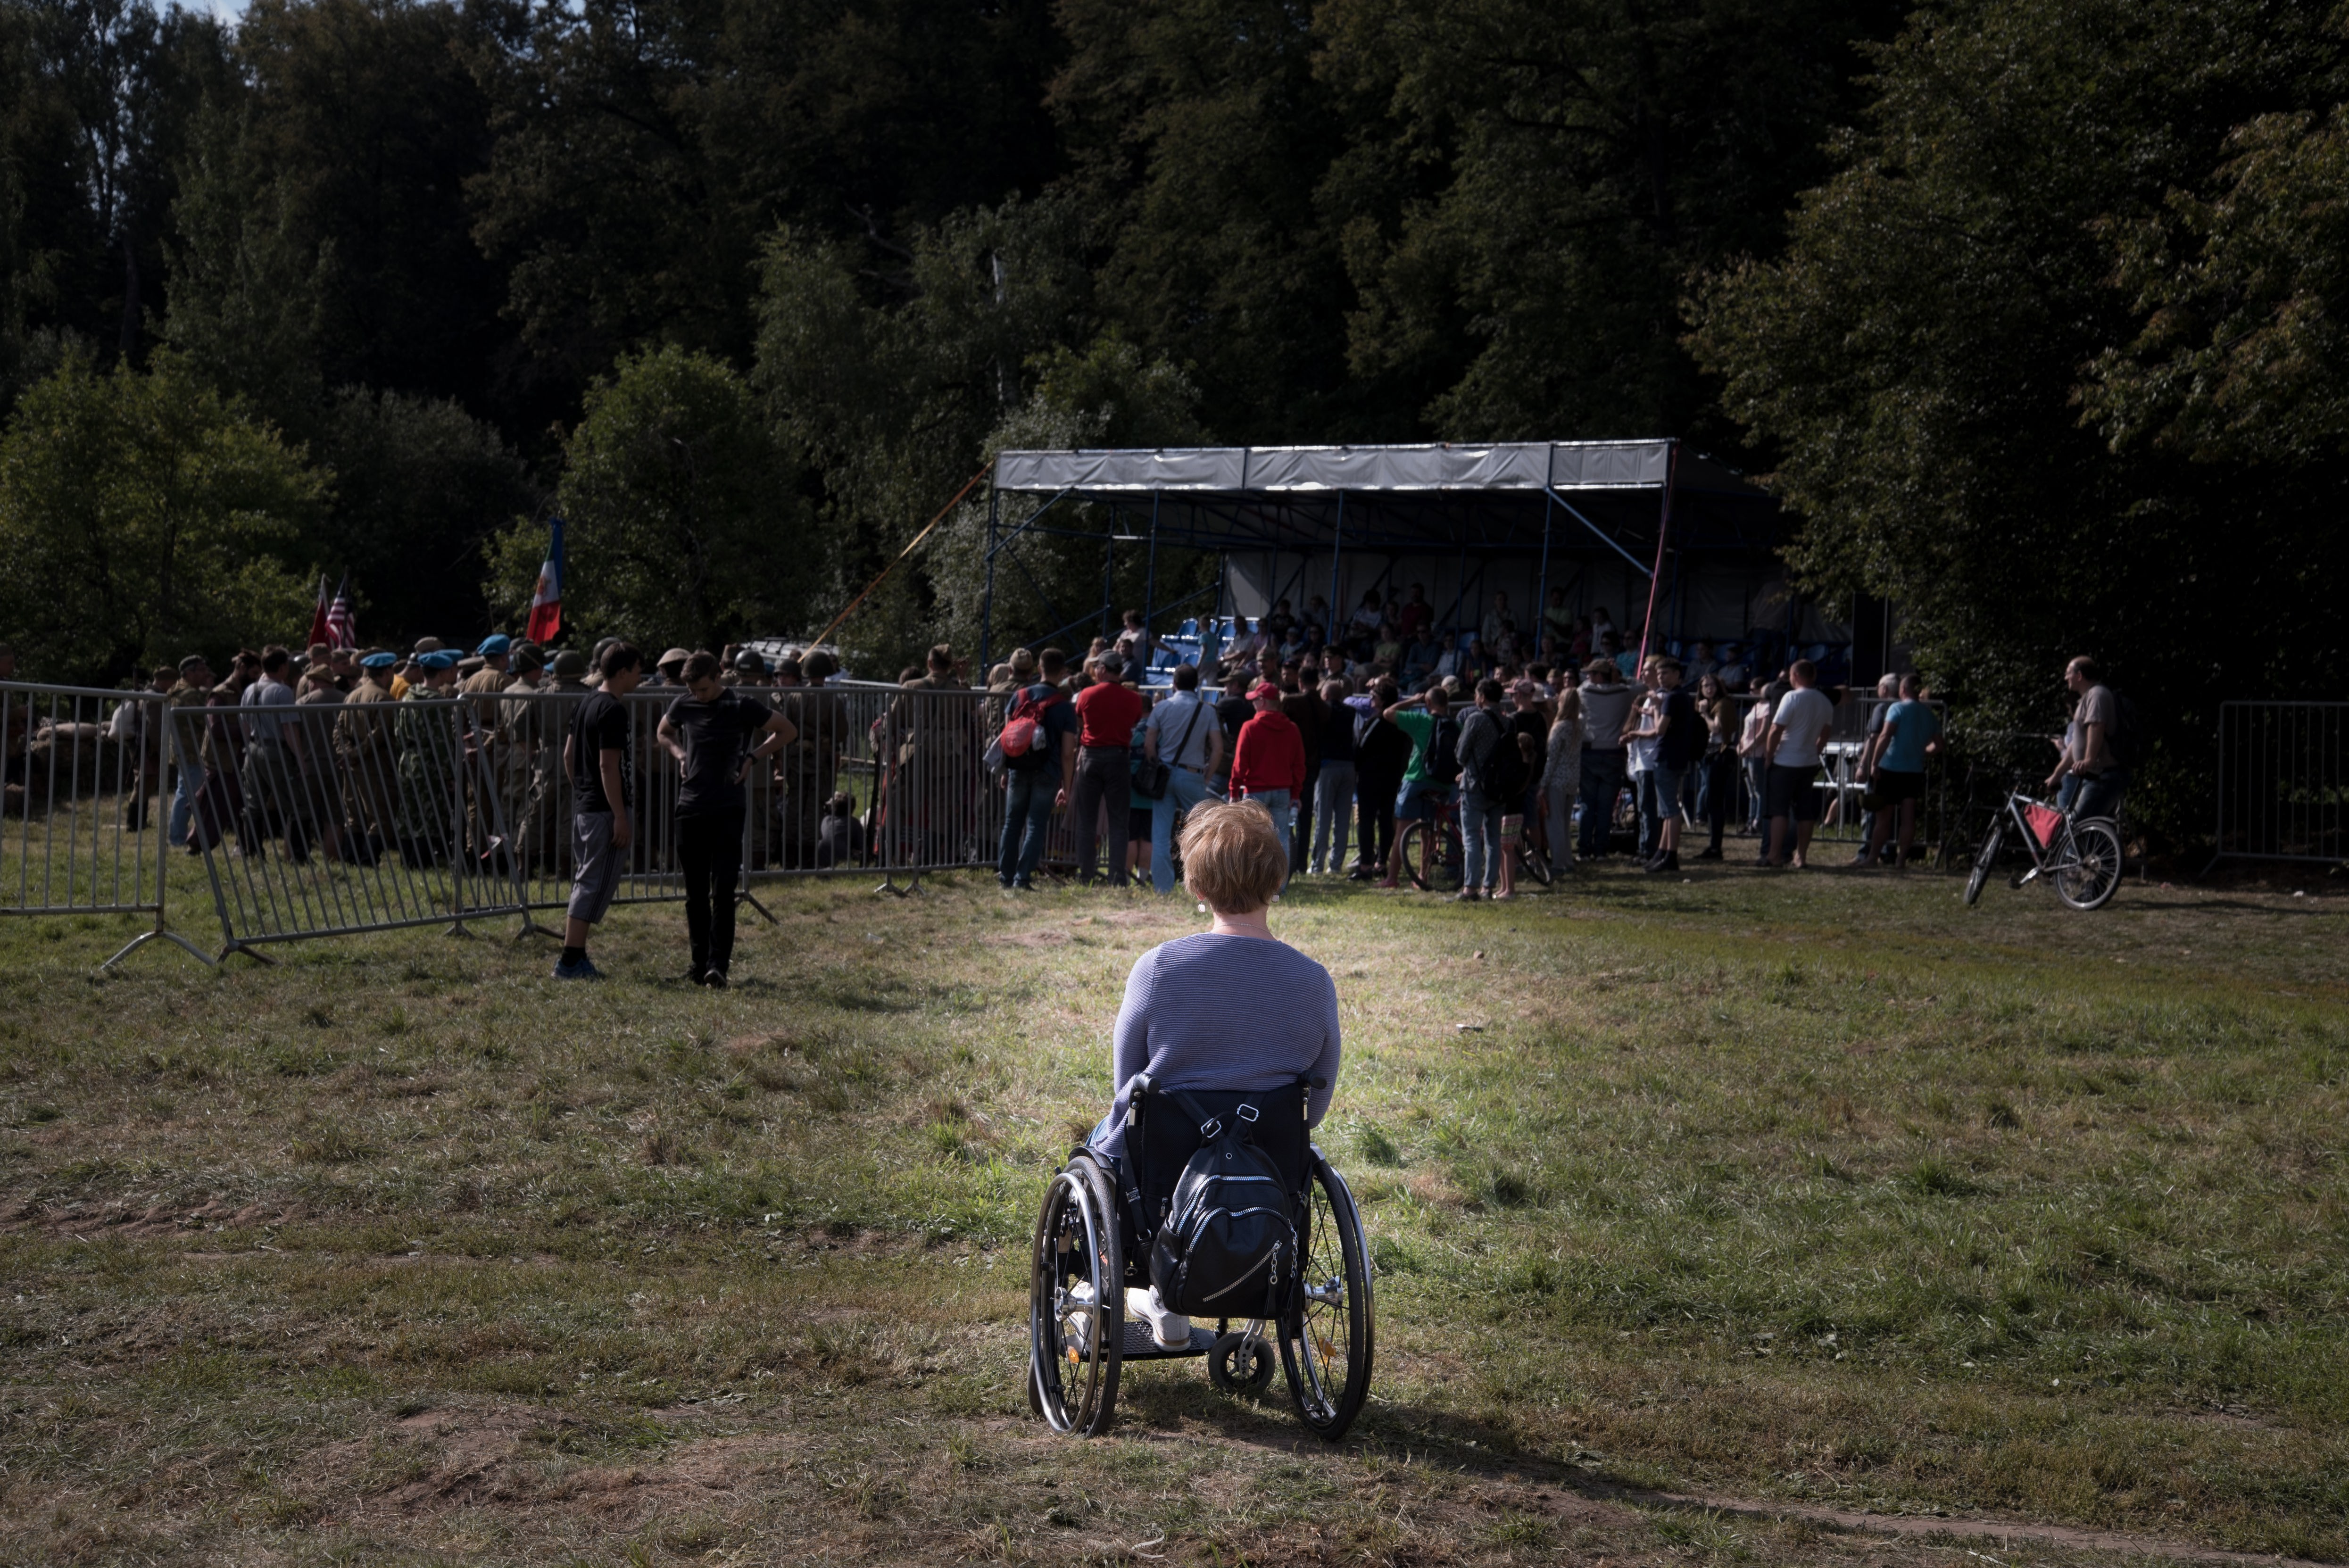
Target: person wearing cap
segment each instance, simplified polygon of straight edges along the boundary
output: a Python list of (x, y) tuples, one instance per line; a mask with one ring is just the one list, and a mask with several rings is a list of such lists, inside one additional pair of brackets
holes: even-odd
[[(905, 766), (900, 771), (912, 783), (914, 810), (905, 820), (919, 830), (922, 852), (935, 863), (957, 863), (977, 858), (975, 806), (978, 796), (978, 766), (986, 743), (978, 707), (968, 699), (916, 695), (892, 703), (892, 726), (904, 735), (901, 720), (914, 720), (908, 741), (898, 748)], [(964, 693), (968, 690), (949, 645), (941, 643), (928, 649), (923, 674), (904, 685), (910, 694)]]
[(454, 851), (448, 815), (448, 781), (456, 776), (458, 748), (454, 709), (456, 653), (436, 647), (413, 656), (411, 680), (393, 724), (398, 746), (398, 835), (403, 858), (412, 868), (441, 864)]
[(516, 643), (509, 651), (510, 678), (497, 699), (495, 770), (509, 842), (530, 875), (533, 868), (550, 869), (554, 865), (554, 814), (541, 787), (556, 782), (554, 771), (543, 765), (561, 729), (548, 721), (554, 716), (550, 703), (537, 695), (544, 689), (544, 654), (532, 643)]
[(567, 909), (564, 948), (554, 974), (560, 980), (601, 978), (585, 950), (591, 932), (607, 912), (629, 857), (636, 798), (630, 718), (623, 699), (640, 684), (642, 655), (626, 643), (615, 641), (603, 650), (598, 667), (603, 685), (573, 715), (563, 754), (572, 787), (574, 887)]
[(296, 693), (287, 678), (292, 673), (292, 658), (287, 649), (273, 645), (262, 651), (260, 677), (247, 686), (239, 699), (246, 741), (242, 768), (247, 825), (243, 846), (248, 859), (259, 859), (263, 841), (282, 831), (290, 858), (297, 864), (307, 863), (312, 834), (322, 834), (329, 855), (338, 858), (336, 835), (332, 821), (321, 821), (316, 790), (326, 771), (320, 759), (305, 756), (306, 727), (290, 715), (276, 712), (296, 707)]
[(243, 648), (233, 657), (227, 674), (204, 698), (208, 713), (198, 754), (205, 774), (198, 792), (191, 825), (191, 849), (210, 848), (233, 830), (242, 834), (244, 812), (241, 773), (244, 747), (244, 731), (233, 716), (244, 690), (260, 674), (260, 654)]
[(715, 989), (727, 987), (735, 935), (736, 887), (740, 876), (748, 798), (744, 784), (767, 758), (795, 738), (789, 720), (755, 698), (721, 684), (718, 660), (705, 651), (691, 655), (681, 671), (688, 690), (669, 705), (657, 726), (657, 741), (681, 766), (673, 810), (677, 852), (683, 875), (690, 958), (687, 980)]
[(784, 823), (783, 861), (788, 869), (816, 869), (824, 812), (835, 789), (841, 749), (846, 735), (842, 694), (823, 689), (839, 668), (835, 656), (823, 648), (810, 648), (800, 656), (805, 686), (789, 694), (777, 707), (792, 724), (797, 738), (780, 754), (774, 774), (785, 791), (779, 809)]
[[(167, 821), (167, 843), (175, 848), (186, 846), (202, 771), (197, 743), (201, 731), (195, 721), (167, 717), (165, 755), (175, 769), (172, 803)], [(179, 662), (177, 682), (165, 693), (166, 710), (202, 707), (215, 679), (204, 655), (191, 653)]]
[(1247, 694), (1257, 712), (1241, 727), (1236, 747), (1229, 785), (1233, 799), (1254, 800), (1270, 813), (1284, 848), (1290, 843), (1296, 806), (1305, 784), (1306, 764), (1303, 739), (1295, 724), (1281, 711), (1282, 693), (1278, 686), (1267, 680), (1257, 684)]
[[(511, 639), (503, 634), (493, 634), (483, 639), (470, 657), (460, 661), (458, 694), (465, 702), (459, 717), (465, 732), (465, 755), (470, 758), (488, 758), (487, 779), (496, 780), (504, 769), (501, 695), (511, 683)], [(469, 849), (478, 860), (487, 862), (498, 853), (502, 837), (495, 811), (480, 789), (485, 776), (478, 767), (468, 767), (464, 772)], [(511, 830), (511, 817), (503, 826)]]
[(1092, 662), (1101, 679), (1079, 693), (1073, 703), (1081, 731), (1071, 802), (1077, 836), (1077, 860), (1080, 880), (1090, 886), (1095, 880), (1102, 813), (1107, 809), (1111, 882), (1120, 887), (1130, 885), (1129, 856), (1132, 737), (1146, 708), (1143, 697), (1125, 682), (1125, 662), (1114, 653), (1104, 653)]
[[(656, 674), (643, 684), (649, 686), (681, 686), (683, 682), (683, 667), (691, 656), (689, 651), (679, 647), (671, 647), (662, 654), (655, 665)], [(600, 658), (602, 648), (600, 644), (596, 656)]]
[(398, 655), (377, 648), (359, 656), (360, 677), (335, 721), (336, 749), (353, 796), (352, 825), (358, 842), (353, 846), (352, 859), (369, 864), (395, 840), (397, 762), (390, 713), (377, 711), (384, 705), (393, 703), (390, 676)]

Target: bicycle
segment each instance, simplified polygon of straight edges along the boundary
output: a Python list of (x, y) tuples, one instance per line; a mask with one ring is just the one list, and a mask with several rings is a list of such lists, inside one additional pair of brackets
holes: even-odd
[[(1464, 876), (1464, 846), (1459, 826), (1459, 803), (1456, 794), (1437, 806), (1435, 816), (1414, 819), (1399, 831), (1395, 852), (1400, 856), (1403, 874), (1417, 890), (1456, 893)], [(1555, 877), (1546, 853), (1537, 851), (1529, 836), (1520, 836), (1516, 850), (1518, 872), (1538, 885), (1550, 886)]]
[(2031, 868), (2010, 883), (2018, 889), (2044, 874), (2067, 907), (2091, 912), (2108, 903), (2117, 890), (2122, 876), (2122, 843), (2117, 824), (2106, 818), (2076, 818), (2018, 791), (2010, 789), (1975, 855), (1965, 890), (1965, 903), (1974, 905), (2002, 851), (2011, 825), (2033, 861)]

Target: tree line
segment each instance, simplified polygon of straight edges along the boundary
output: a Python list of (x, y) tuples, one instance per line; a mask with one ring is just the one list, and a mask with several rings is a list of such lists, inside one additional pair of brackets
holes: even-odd
[[(572, 519), (573, 611), (585, 624), (688, 644), (820, 624), (999, 445), (1682, 437), (1761, 476), (1795, 509), (1791, 567), (1812, 592), (1892, 599), (1922, 665), (1962, 707), (2013, 725), (2045, 723), (2065, 653), (2099, 652), (2182, 749), (2224, 696), (2304, 696), (2343, 651), (2327, 585), (2341, 579), (2349, 20), (2333, 7), (2275, 0), (257, 0), (236, 26), (141, 0), (0, 0), (0, 624), (45, 675), (108, 680), (194, 639), (246, 637), (302, 620), (317, 573), (352, 577), (370, 634), (456, 633), (518, 617), (554, 511)], [(980, 560), (966, 516), (858, 615), (851, 637), (875, 661), (973, 624)], [(1065, 551), (1032, 563), (1072, 601), (1097, 595), (1100, 559)]]

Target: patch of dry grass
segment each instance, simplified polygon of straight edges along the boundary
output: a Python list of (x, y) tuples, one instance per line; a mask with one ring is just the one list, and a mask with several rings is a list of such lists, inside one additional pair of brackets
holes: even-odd
[[(1158, 1561), (1939, 1560), (1948, 1548), (1644, 1501), (1637, 1487), (1810, 1505), (2022, 1518), (2331, 1559), (2349, 1554), (2349, 1189), (2338, 1154), (2349, 1089), (2349, 951), (2341, 901), (2131, 890), (2097, 917), (1994, 889), (1972, 913), (1936, 877), (1764, 879), (1729, 871), (1669, 885), (1604, 872), (1552, 895), (1478, 909), (1301, 885), (1275, 921), (1338, 975), (1350, 1042), (1340, 1108), (1321, 1137), (1363, 1197), (1380, 1277), (1381, 1378), (1356, 1438), (1336, 1451), (1305, 1439), (1284, 1406), (1223, 1400), (1192, 1365), (1130, 1372), (1117, 1436), (1072, 1444), (1029, 1419), (1022, 1397), (1025, 1231), (1044, 1174), (1107, 1098), (1106, 1032), (1133, 956), (1195, 921), (1138, 892), (1000, 897), (946, 880), (899, 903), (838, 883), (762, 892), (781, 923), (747, 927), (735, 990), (715, 996), (667, 980), (682, 949), (674, 911), (623, 910), (597, 950), (610, 984), (557, 986), (545, 947), (419, 933), (286, 949), (282, 966), (202, 975), (162, 951), (92, 981), (124, 922), (0, 923), (0, 1560), (35, 1562)], [(2065, 1561), (2074, 1545), (2020, 1542), (2000, 1560)]]

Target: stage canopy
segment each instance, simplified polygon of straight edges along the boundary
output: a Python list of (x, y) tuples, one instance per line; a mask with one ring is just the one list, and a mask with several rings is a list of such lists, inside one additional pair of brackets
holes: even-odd
[[(1783, 525), (1776, 500), (1735, 472), (1671, 439), (1390, 446), (1003, 451), (997, 459), (989, 521), (990, 567), (1029, 532), (1216, 552), (1226, 562), (1213, 612), (1260, 616), (1283, 597), (1299, 608), (1324, 594), (1340, 617), (1369, 590), (1401, 597), (1406, 584), (1423, 584), (1445, 627), (1473, 627), (1496, 593), (1508, 593), (1520, 626), (1530, 629), (1555, 587), (1578, 614), (1603, 604), (1626, 626), (1644, 616), (1653, 586), (1659, 624), (1675, 636), (1743, 637), (1759, 624), (1797, 636), (1836, 628), (1811, 624), (1785, 593), (1775, 553)], [(1207, 606), (1147, 606), (1155, 630), (1170, 609), (1195, 616)]]

